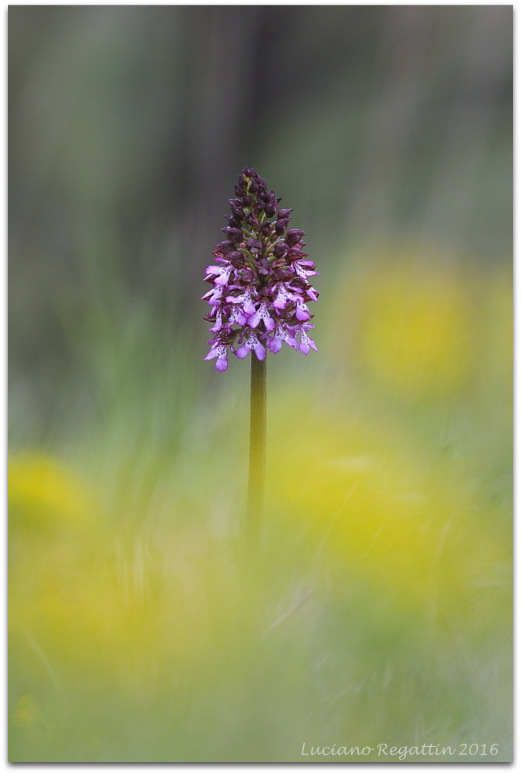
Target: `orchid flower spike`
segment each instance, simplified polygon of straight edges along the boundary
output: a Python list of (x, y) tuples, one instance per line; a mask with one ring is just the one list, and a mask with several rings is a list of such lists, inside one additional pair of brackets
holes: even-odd
[(319, 294), (309, 283), (309, 278), (317, 274), (314, 263), (304, 251), (303, 230), (288, 228), (292, 209), (278, 209), (280, 201), (254, 169), (245, 168), (239, 177), (235, 190), (236, 197), (230, 200), (231, 215), (227, 216), (229, 224), (222, 229), (226, 238), (217, 245), (214, 254), (216, 263), (207, 267), (205, 279), (212, 287), (202, 298), (212, 307), (204, 319), (211, 323), (210, 331), (215, 336), (208, 342), (211, 348), (205, 360), (216, 358), (216, 369), (222, 372), (228, 368), (228, 353), (232, 353), (241, 359), (253, 352), (259, 361), (265, 358), (268, 350), (274, 353), (279, 352), (283, 342), (305, 354), (316, 347), (308, 332), (313, 326), (307, 304), (317, 300)]

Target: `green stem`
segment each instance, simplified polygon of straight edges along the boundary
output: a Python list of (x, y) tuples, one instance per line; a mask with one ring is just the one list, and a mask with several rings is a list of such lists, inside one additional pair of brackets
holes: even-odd
[(250, 406), (250, 450), (248, 496), (248, 520), (251, 525), (257, 525), (261, 516), (263, 507), (266, 458), (266, 376), (267, 370), (266, 359), (259, 361), (253, 351), (251, 357), (251, 383)]

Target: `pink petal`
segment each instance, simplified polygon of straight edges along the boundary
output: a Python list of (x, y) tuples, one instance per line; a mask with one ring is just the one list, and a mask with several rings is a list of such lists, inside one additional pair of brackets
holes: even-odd
[(254, 350), (258, 360), (264, 360), (266, 356), (266, 350), (264, 346), (257, 340), (255, 340), (254, 345)]
[(305, 305), (302, 303), (297, 303), (296, 312), (296, 318), (301, 321), (310, 320), (311, 316)]
[(244, 358), (249, 354), (250, 350), (250, 349), (245, 342), (236, 352), (236, 356), (240, 359)]
[(274, 336), (267, 339), (267, 345), (270, 350), (273, 354), (277, 354), (280, 350), (282, 345), (282, 340), (281, 336)]
[(226, 353), (224, 353), (219, 356), (216, 362), (216, 369), (220, 372), (221, 372), (225, 371), (228, 367), (228, 363)]
[(260, 322), (261, 318), (261, 316), (259, 311), (258, 309), (255, 313), (250, 316), (248, 320), (248, 325), (252, 328), (253, 328), (257, 327)]

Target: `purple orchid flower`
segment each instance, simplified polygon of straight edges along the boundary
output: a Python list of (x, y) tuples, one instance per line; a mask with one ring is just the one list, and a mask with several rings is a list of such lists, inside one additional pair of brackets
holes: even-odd
[(232, 215), (227, 217), (229, 225), (223, 228), (226, 240), (217, 245), (214, 254), (217, 264), (208, 266), (205, 278), (213, 287), (202, 298), (212, 307), (205, 319), (212, 324), (210, 330), (215, 337), (209, 341), (210, 350), (205, 360), (216, 359), (216, 369), (222, 372), (228, 367), (228, 353), (232, 353), (241, 359), (253, 352), (258, 360), (264, 360), (268, 350), (273, 353), (279, 352), (283, 343), (305, 354), (317, 349), (308, 332), (313, 326), (307, 304), (317, 300), (319, 294), (308, 282), (309, 277), (317, 275), (314, 264), (303, 251), (305, 245), (302, 240), (304, 232), (298, 229), (288, 229), (292, 209), (277, 209), (280, 201), (253, 168), (244, 168), (235, 187), (236, 197), (229, 201)]

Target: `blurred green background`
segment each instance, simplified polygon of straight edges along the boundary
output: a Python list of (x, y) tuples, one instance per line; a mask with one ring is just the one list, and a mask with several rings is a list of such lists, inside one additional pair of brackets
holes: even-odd
[[(454, 749), (441, 760), (508, 761), (512, 754), (512, 12), (511, 6), (307, 6), (9, 7), (9, 566), (10, 580), (9, 757), (11, 761), (306, 761), (301, 747), (441, 744)], [(237, 174), (253, 165), (293, 213), (319, 271), (315, 339), (320, 352), (304, 357), (288, 348), (268, 360), (268, 487), (265, 519), (255, 543), (248, 536), (244, 513), (247, 470), (249, 367), (235, 360), (222, 376), (204, 359), (208, 337), (202, 278), (218, 240)], [(335, 760), (383, 760), (374, 754)]]

